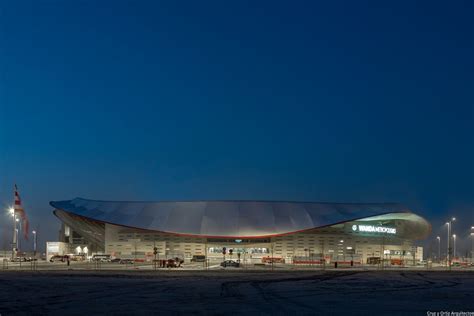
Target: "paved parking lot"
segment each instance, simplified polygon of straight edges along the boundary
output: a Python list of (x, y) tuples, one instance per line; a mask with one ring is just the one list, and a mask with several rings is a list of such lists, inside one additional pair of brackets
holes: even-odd
[(458, 271), (446, 272), (436, 271), (278, 271), (271, 273), (235, 270), (196, 271), (90, 271), (78, 270), (66, 271), (0, 271), (0, 314), (62, 314), (75, 315), (92, 313), (109, 314), (191, 313), (196, 314), (248, 314), (279, 315), (292, 313), (298, 315), (330, 314), (359, 315), (382, 314), (415, 315), (427, 315), (427, 311), (474, 311), (474, 272)]

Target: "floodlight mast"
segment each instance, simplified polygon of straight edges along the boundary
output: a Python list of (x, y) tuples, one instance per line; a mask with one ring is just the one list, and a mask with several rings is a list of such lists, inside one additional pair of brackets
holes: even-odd
[(437, 236), (438, 246), (438, 263), (441, 263), (441, 252), (440, 250), (441, 246), (440, 248), (441, 237), (439, 236)]
[(451, 234), (453, 222), (457, 219), (454, 217), (446, 223), (448, 229), (447, 240), (447, 264), (449, 268), (450, 270), (451, 268), (452, 254), (451, 241), (450, 243), (451, 238)]
[(16, 213), (14, 209), (15, 208), (10, 208), (9, 211), (10, 215), (11, 214), (13, 222), (13, 228), (12, 247), (12, 259), (14, 259), (16, 257), (17, 253), (17, 241), (18, 237), (17, 232), (17, 220)]

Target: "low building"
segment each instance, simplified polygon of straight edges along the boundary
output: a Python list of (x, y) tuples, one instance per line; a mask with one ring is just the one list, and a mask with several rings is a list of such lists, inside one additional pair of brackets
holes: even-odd
[(134, 202), (99, 201), (77, 198), (72, 200), (51, 202), (55, 214), (62, 222), (60, 241), (68, 243), (70, 252), (91, 254), (104, 253), (117, 257), (150, 260), (154, 258), (154, 248), (158, 258), (178, 257), (188, 260), (195, 256), (200, 255), (217, 262), (224, 259), (224, 248), (226, 256), (252, 263), (273, 260), (286, 263), (325, 262), (337, 262), (376, 263), (383, 259), (407, 263), (422, 259), (422, 248), (416, 246), (415, 241), (424, 238), (430, 233), (431, 227), (427, 221), (400, 204), (388, 203), (336, 203), (257, 201), (190, 201)]
[(52, 256), (61, 256), (66, 255), (70, 253), (69, 248), (70, 250), (70, 244), (68, 243), (63, 242), (59, 242), (55, 241), (57, 242), (46, 242), (46, 260), (50, 260)]

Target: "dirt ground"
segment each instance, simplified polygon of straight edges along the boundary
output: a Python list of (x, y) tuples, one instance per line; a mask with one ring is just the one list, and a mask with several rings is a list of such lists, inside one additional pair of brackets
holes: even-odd
[(295, 315), (388, 315), (427, 315), (427, 311), (474, 312), (474, 272), (412, 271), (292, 271), (288, 272), (180, 271), (91, 272), (87, 271), (42, 271), (38, 272), (0, 272), (0, 315), (31, 314), (73, 315), (106, 314), (127, 315), (134, 314), (199, 314), (222, 315), (226, 314)]

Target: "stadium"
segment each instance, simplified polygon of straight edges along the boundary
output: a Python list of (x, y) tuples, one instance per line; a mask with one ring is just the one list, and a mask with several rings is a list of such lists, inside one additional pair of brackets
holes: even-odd
[(86, 255), (97, 254), (109, 254), (114, 257), (150, 261), (156, 258), (171, 258), (178, 257), (188, 261), (197, 257), (216, 262), (222, 261), (224, 248), (227, 255), (247, 263), (259, 263), (271, 261), (275, 263), (315, 263), (348, 262), (359, 264), (374, 264), (382, 259), (389, 260), (394, 264), (422, 261), (423, 249), (416, 246), (416, 241), (425, 238), (431, 232), (431, 226), (426, 220), (400, 204), (392, 203), (332, 203), (265, 201), (185, 201), (133, 202), (101, 201), (76, 198), (71, 200), (50, 202), (56, 216), (61, 222), (60, 241), (66, 245), (66, 252)]

